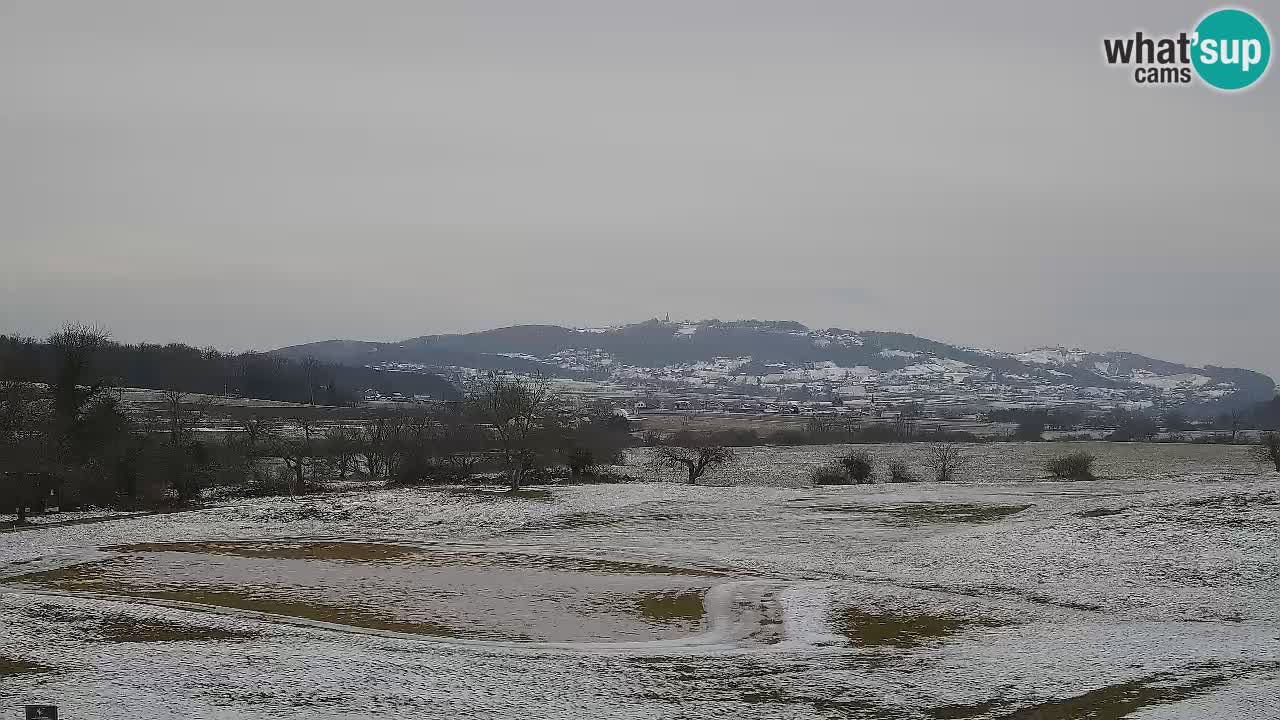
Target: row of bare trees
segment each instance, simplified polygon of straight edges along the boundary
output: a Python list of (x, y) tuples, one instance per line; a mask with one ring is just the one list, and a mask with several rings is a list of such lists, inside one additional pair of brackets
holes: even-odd
[(584, 476), (598, 466), (618, 462), (623, 449), (630, 443), (628, 421), (603, 402), (576, 407), (550, 390), (546, 382), (493, 375), (483, 379), (465, 401), (410, 409), (372, 412), (363, 419), (324, 426), (304, 417), (283, 424), (249, 417), (227, 443), (228, 452), (248, 484), (265, 487), (276, 482), (272, 468), (286, 470), (288, 493), (305, 493), (323, 481), (359, 477), (405, 484), (464, 481), (482, 468), (497, 471), (514, 492), (530, 480), (543, 478), (555, 468), (565, 468), (572, 477)]
[(490, 375), (468, 395), (460, 410), (461, 420), (454, 427), (472, 421), (492, 437), (502, 472), (513, 491), (518, 490), (526, 481), (557, 465), (567, 468), (572, 477), (580, 477), (599, 464), (618, 462), (624, 448), (630, 444), (629, 423), (607, 403), (599, 402), (575, 409), (563, 397), (553, 392), (545, 378), (526, 381)]
[[(490, 446), (480, 426), (456, 421), (454, 411), (434, 409), (430, 411), (377, 413), (366, 418), (323, 427), (304, 417), (283, 424), (251, 416), (226, 440), (226, 455), (240, 482), (267, 493), (276, 489), (292, 494), (308, 493), (327, 481), (344, 481), (355, 477), (402, 482), (461, 480), (469, 477)], [(282, 469), (287, 480), (281, 486), (277, 477)]]

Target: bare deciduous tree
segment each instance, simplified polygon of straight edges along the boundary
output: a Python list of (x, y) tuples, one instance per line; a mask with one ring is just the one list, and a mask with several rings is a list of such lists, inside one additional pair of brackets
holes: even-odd
[(233, 449), (245, 475), (256, 485), (262, 484), (264, 477), (262, 458), (267, 455), (268, 446), (274, 433), (273, 425), (259, 416), (252, 416), (242, 421), (240, 431), (229, 440), (229, 446)]
[(437, 415), (438, 424), (434, 441), (436, 452), (449, 478), (456, 480), (464, 479), (470, 476), (488, 444), (489, 437), (482, 430), (458, 412), (444, 412)]
[(935, 479), (939, 482), (950, 482), (967, 466), (967, 459), (961, 445), (955, 443), (945, 442), (930, 444), (926, 450), (925, 463), (933, 472)]
[(359, 433), (351, 427), (344, 425), (338, 425), (330, 428), (326, 431), (322, 447), (322, 452), (330, 473), (340, 480), (345, 480), (348, 475), (355, 470), (359, 444)]
[(550, 392), (546, 379), (521, 380), (491, 375), (482, 382), (479, 389), (468, 398), (467, 409), (473, 417), (491, 429), (498, 444), (511, 492), (519, 491), (527, 470), (534, 466), (540, 446), (545, 442), (544, 431), (558, 416), (559, 400)]
[(688, 438), (682, 444), (665, 446), (658, 448), (655, 456), (658, 464), (678, 470), (686, 470), (689, 484), (695, 484), (710, 468), (728, 463), (737, 457), (731, 448), (711, 443), (704, 439)]
[(54, 384), (54, 410), (62, 422), (72, 422), (79, 417), (85, 405), (97, 396), (103, 387), (101, 380), (91, 376), (92, 362), (95, 354), (110, 342), (110, 332), (97, 326), (77, 323), (67, 323), (56, 333), (49, 338), (50, 344), (58, 349), (61, 357)]
[(403, 417), (397, 414), (384, 412), (377, 414), (365, 421), (360, 430), (358, 448), (358, 453), (364, 458), (366, 472), (372, 478), (388, 478), (394, 470), (397, 456), (401, 449), (399, 445), (404, 423)]
[(182, 441), (188, 430), (183, 410), (183, 403), (186, 397), (186, 393), (176, 390), (169, 390), (162, 393), (165, 411), (168, 422), (170, 441), (171, 445), (177, 445)]
[(292, 493), (297, 494), (305, 493), (309, 488), (309, 472), (313, 471), (314, 459), (316, 455), (314, 442), (315, 426), (310, 418), (303, 416), (297, 419), (298, 435), (291, 437), (277, 436), (271, 453), (278, 456), (293, 475)]
[(1226, 417), (1226, 421), (1230, 434), (1230, 441), (1233, 445), (1237, 442), (1239, 434), (1243, 424), (1243, 414), (1238, 410), (1231, 410)]

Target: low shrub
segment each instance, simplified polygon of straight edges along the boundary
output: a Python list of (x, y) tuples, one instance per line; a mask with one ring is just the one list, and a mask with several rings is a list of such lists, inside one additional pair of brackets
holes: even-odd
[(575, 476), (571, 476), (558, 480), (558, 484), (573, 485), (604, 484), (615, 484), (637, 482), (637, 477), (609, 470), (594, 470)]
[(918, 478), (912, 473), (907, 464), (901, 461), (892, 461), (888, 467), (888, 482), (893, 483), (904, 483), (917, 482)]
[(778, 430), (760, 438), (760, 442), (770, 445), (790, 446), (823, 445), (840, 443), (859, 444), (888, 443), (901, 443), (917, 441), (979, 443), (990, 439), (977, 436), (970, 432), (939, 429), (918, 430), (911, 423), (906, 425), (875, 422), (860, 426), (845, 425), (842, 429), (816, 431), (812, 422), (809, 427)]
[(857, 451), (840, 458), (838, 462), (843, 468), (850, 481), (855, 484), (867, 484), (873, 482), (873, 465), (872, 456), (867, 451)]
[(763, 441), (758, 431), (754, 429), (729, 429), (711, 433), (710, 444), (734, 447), (751, 447), (761, 445)]
[(764, 442), (769, 445), (792, 446), (806, 445), (813, 444), (812, 438), (806, 431), (798, 429), (782, 429), (774, 432), (765, 437)]
[(1082, 451), (1078, 451), (1051, 458), (1046, 464), (1046, 470), (1056, 478), (1070, 480), (1091, 480), (1095, 478), (1092, 469), (1096, 458), (1093, 454)]
[(829, 464), (814, 468), (811, 472), (811, 479), (814, 485), (847, 485), (852, 483), (848, 474), (842, 466), (838, 464)]
[(294, 495), (294, 489), (292, 480), (287, 472), (277, 471), (269, 470), (251, 477), (242, 484), (231, 487), (228, 494), (235, 497), (256, 498)]
[(926, 431), (920, 432), (913, 438), (915, 441), (937, 443), (962, 443), (975, 444), (984, 442), (984, 439), (970, 432), (964, 431), (956, 431), (940, 429)]
[(407, 464), (397, 470), (389, 480), (388, 484), (394, 486), (410, 486), (440, 484), (457, 484), (466, 482), (472, 474), (469, 470), (460, 468), (456, 465), (437, 461)]

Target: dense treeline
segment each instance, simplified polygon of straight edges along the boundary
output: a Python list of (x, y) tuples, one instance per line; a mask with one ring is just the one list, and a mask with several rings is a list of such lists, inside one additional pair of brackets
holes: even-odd
[(1253, 436), (1242, 431), (1269, 431), (1280, 429), (1280, 397), (1239, 410), (1234, 410), (1210, 416), (1192, 416), (1180, 407), (1162, 412), (1144, 412), (1117, 408), (1104, 412), (1087, 413), (1077, 409), (998, 409), (990, 411), (985, 418), (990, 422), (1017, 423), (1012, 439), (1023, 440), (1041, 440), (1045, 431), (1108, 430), (1105, 439), (1115, 441), (1152, 441), (1163, 431), (1171, 441), (1184, 438), (1186, 433), (1202, 433), (1194, 437), (1202, 442), (1235, 443)]
[[(140, 431), (124, 412), (117, 393), (113, 392), (97, 368), (98, 357), (111, 345), (105, 332), (87, 326), (69, 325), (44, 343), (18, 343), (9, 347), (20, 351), (6, 355), (0, 375), (0, 501), (9, 508), (16, 508), (21, 521), (26, 507), (42, 507), (54, 495), (53, 504), (64, 505), (66, 499), (95, 504), (115, 504), (117, 498), (142, 500), (155, 485), (154, 500), (171, 493), (176, 502), (188, 502), (195, 498), (209, 464), (203, 446), (180, 433), (164, 434)], [(31, 363), (48, 360), (47, 367)]]
[[(426, 395), (436, 399), (457, 400), (461, 395), (441, 377), (425, 373), (387, 372), (364, 367), (340, 366), (309, 360), (295, 360), (262, 353), (226, 354), (212, 348), (197, 348), (181, 344), (121, 344), (104, 340), (94, 353), (93, 381), (117, 386), (180, 390), (185, 392), (330, 405), (345, 405), (362, 399), (366, 391), (375, 390), (382, 394)], [(0, 370), (6, 378), (52, 384), (65, 357), (53, 338), (44, 341), (0, 335)]]
[(416, 405), (407, 410), (372, 411), (363, 418), (325, 426), (304, 412), (286, 422), (251, 415), (242, 419), (237, 430), (221, 441), (204, 440), (196, 430), (196, 414), (182, 390), (166, 391), (161, 413), (138, 420), (125, 413), (118, 392), (104, 379), (116, 346), (96, 328), (70, 325), (44, 343), (29, 343), (35, 352), (18, 358), (48, 362), (47, 367), (4, 364), (0, 373), (0, 512), (16, 508), (21, 522), (25, 510), (51, 504), (66, 508), (81, 505), (157, 508), (189, 505), (199, 500), (204, 489), (219, 487), (243, 494), (306, 493), (354, 477), (397, 483), (458, 482), (483, 469), (497, 472), (516, 491), (528, 480), (544, 480), (560, 468), (570, 477), (583, 478), (600, 465), (616, 462), (630, 438), (627, 420), (603, 404), (575, 408), (548, 390), (546, 384), (491, 378), (463, 401)]
[[(856, 418), (835, 416), (816, 416), (809, 418), (803, 426), (764, 433), (748, 428), (729, 429), (699, 433), (682, 430), (668, 436), (648, 432), (643, 439), (646, 445), (666, 445), (673, 439), (683, 441), (696, 433), (724, 446), (858, 444), (919, 442), (930, 443), (948, 442), (1043, 441), (1047, 431), (1067, 432), (1066, 439), (1099, 438), (1116, 442), (1167, 440), (1220, 443), (1255, 443), (1258, 436), (1256, 432), (1280, 429), (1280, 399), (1256, 405), (1251, 411), (1226, 413), (1216, 417), (1193, 420), (1179, 410), (1171, 410), (1160, 414), (1116, 408), (1105, 412), (1088, 413), (1077, 409), (996, 409), (987, 414), (986, 421), (1017, 424), (1015, 428), (1007, 434), (978, 436), (973, 433), (937, 427), (906, 409), (893, 419), (864, 421)], [(1071, 431), (1106, 431), (1102, 434), (1070, 436)]]
[(853, 418), (822, 416), (810, 417), (802, 427), (786, 428), (765, 433), (749, 428), (740, 428), (698, 432), (690, 430), (679, 430), (665, 435), (653, 432), (644, 433), (642, 443), (649, 446), (664, 446), (685, 444), (696, 441), (707, 444), (730, 447), (743, 447), (767, 445), (788, 446), (813, 445), (924, 442), (981, 442), (985, 439), (968, 432), (955, 431), (923, 425), (918, 419), (909, 415), (904, 415), (890, 421), (863, 422)]
[(1069, 408), (1037, 409), (1011, 408), (993, 408), (986, 413), (986, 419), (991, 422), (1026, 424), (1032, 424), (1040, 426), (1042, 430), (1069, 430), (1081, 427), (1087, 417), (1083, 411)]

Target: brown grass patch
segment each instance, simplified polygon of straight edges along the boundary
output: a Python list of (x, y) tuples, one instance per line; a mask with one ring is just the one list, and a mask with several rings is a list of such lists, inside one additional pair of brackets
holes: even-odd
[(833, 620), (836, 629), (846, 636), (853, 645), (860, 647), (892, 647), (909, 648), (916, 647), (960, 633), (972, 627), (998, 627), (1006, 624), (992, 619), (924, 614), (872, 613), (856, 608), (848, 608), (837, 613)]
[(126, 592), (128, 596), (178, 601), (330, 623), (363, 628), (442, 637), (460, 637), (460, 632), (439, 623), (405, 620), (366, 609), (314, 602), (279, 598), (263, 594), (221, 590)]
[(19, 659), (0, 656), (0, 677), (34, 674), (49, 672), (52, 668), (35, 662)]
[(115, 643), (144, 642), (215, 641), (242, 639), (256, 636), (251, 633), (215, 628), (190, 626), (169, 622), (120, 618), (113, 618), (102, 623), (99, 628), (99, 636), (102, 641)]
[(925, 503), (877, 506), (873, 505), (825, 505), (813, 506), (814, 510), (825, 512), (843, 512), (874, 515), (887, 524), (905, 526), (945, 523), (985, 523), (997, 521), (1028, 509), (1032, 505), (997, 505), (950, 503)]
[(705, 591), (660, 591), (641, 594), (635, 605), (639, 613), (647, 619), (659, 622), (696, 623), (702, 621), (705, 616), (704, 599)]
[(1153, 675), (1096, 689), (1068, 698), (1050, 701), (1022, 708), (1001, 716), (999, 720), (1075, 720), (1081, 718), (1096, 720), (1119, 720), (1147, 707), (1176, 702), (1201, 694), (1226, 683), (1229, 678), (1222, 674), (1213, 674), (1191, 679), (1179, 678), (1171, 673)]
[(174, 543), (142, 543), (114, 546), (105, 549), (126, 554), (140, 553), (177, 552), (233, 556), (249, 558), (315, 560), (363, 562), (382, 562), (403, 560), (424, 553), (421, 548), (401, 545), (365, 542), (266, 542), (256, 543), (234, 542), (178, 542)]

